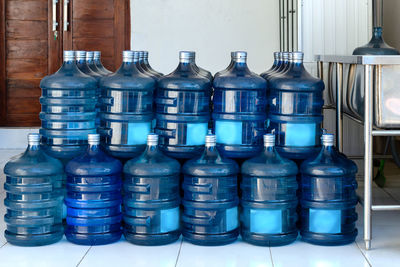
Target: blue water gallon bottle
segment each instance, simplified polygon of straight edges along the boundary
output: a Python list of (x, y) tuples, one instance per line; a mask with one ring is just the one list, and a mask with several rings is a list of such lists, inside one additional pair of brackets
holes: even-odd
[(155, 131), (160, 137), (160, 149), (169, 156), (184, 159), (191, 158), (202, 153), (204, 145), (204, 139), (208, 129), (208, 123), (210, 116), (209, 106), (210, 104), (211, 84), (210, 80), (200, 75), (191, 63), (191, 53), (186, 51), (179, 52), (180, 60), (178, 67), (170, 74), (163, 77), (158, 80), (158, 84), (156, 100), (156, 119), (157, 119)]
[(320, 145), (321, 123), (323, 119), (322, 113), (324, 84), (323, 81), (310, 75), (305, 69), (303, 65), (303, 52), (292, 52), (292, 61), (287, 70), (283, 74), (270, 78), (269, 82), (268, 111), (269, 126), (268, 131), (276, 135), (276, 149), (283, 157), (294, 159), (304, 159), (314, 155), (320, 150)]
[(67, 216), (66, 220), (67, 224), (65, 232), (66, 238), (71, 242), (82, 245), (99, 245), (108, 244), (117, 241), (121, 238), (122, 232), (121, 224), (122, 216), (121, 208), (122, 198), (121, 194), (122, 180), (121, 176), (122, 170), (122, 165), (118, 160), (111, 157), (101, 150), (100, 145), (100, 134), (90, 134), (88, 137), (88, 147), (86, 153), (73, 159), (67, 163), (65, 169), (67, 176), (67, 185), (66, 183), (67, 194), (65, 201), (67, 208)]
[(266, 71), (260, 74), (260, 76), (267, 80), (268, 80), (268, 77), (274, 73), (282, 64), (282, 52), (275, 52), (273, 53), (274, 57), (274, 61), (272, 66)]
[(178, 161), (164, 155), (158, 148), (158, 135), (150, 133), (147, 137), (147, 147), (143, 154), (136, 158), (129, 160), (124, 167), (124, 233), (126, 240), (132, 243), (140, 245), (162, 245), (174, 242), (180, 237), (180, 225), (179, 220), (180, 212), (179, 208), (180, 202), (179, 188), (180, 170), (180, 165)]
[(234, 64), (230, 70), (222, 73), (214, 79), (213, 85), (214, 89), (214, 96), (213, 100), (214, 104), (213, 117), (217, 139), (217, 145), (220, 152), (223, 156), (231, 158), (248, 158), (257, 155), (262, 149), (262, 137), (265, 131), (266, 111), (266, 81), (259, 76), (251, 72), (246, 64), (247, 56), (247, 52), (235, 52), (233, 58)]
[(6, 224), (5, 237), (10, 244), (21, 246), (38, 246), (51, 244), (60, 240), (65, 232), (62, 223), (62, 204), (63, 200), (62, 181), (64, 174), (63, 165), (60, 161), (45, 154), (39, 144), (40, 138), (39, 134), (28, 134), (28, 147), (25, 152), (13, 158), (5, 165), (4, 172), (6, 176), (6, 180), (4, 184), (6, 195), (4, 202), (6, 209), (4, 220)]
[[(101, 56), (101, 51), (94, 51), (94, 56), (93, 58), (94, 64), (99, 72), (104, 75), (108, 75), (112, 73), (112, 72), (105, 68), (103, 64), (102, 65)], [(94, 70), (94, 69), (95, 68), (91, 69)]]
[(123, 51), (123, 62), (120, 68), (116, 72), (101, 79), (100, 86), (102, 91), (101, 100), (101, 112), (100, 116), (101, 124), (99, 130), (102, 137), (102, 144), (108, 154), (121, 159), (131, 158), (138, 155), (143, 152), (146, 146), (146, 137), (150, 133), (153, 117), (153, 97), (156, 84), (154, 79), (140, 72), (136, 65), (139, 59), (138, 54), (131, 51)]
[(257, 156), (244, 162), (241, 169), (242, 176), (241, 187), (241, 233), (243, 240), (252, 244), (264, 246), (276, 246), (288, 244), (296, 240), (298, 233), (296, 225), (297, 217), (296, 209), (298, 201), (296, 193), (298, 186), (296, 178), (298, 170), (297, 165), (292, 161), (281, 157), (275, 149), (275, 136), (267, 133), (264, 137), (264, 151)]
[(162, 76), (163, 76), (163, 74), (153, 69), (150, 65), (148, 59), (149, 54), (148, 51), (139, 51), (139, 64), (141, 68), (142, 69), (149, 75), (157, 80), (159, 78)]
[(96, 133), (96, 124), (95, 126), (96, 113), (95, 106), (97, 102), (96, 95), (96, 91), (97, 83), (96, 79), (85, 74), (79, 70), (76, 63), (74, 51), (64, 51), (64, 62), (60, 69), (54, 74), (44, 77), (40, 84), (42, 91), (42, 96), (40, 100), (42, 108), (40, 115), (42, 126), (40, 132), (46, 153), (65, 162), (82, 153), (86, 149), (87, 143), (87, 134)]
[(237, 176), (239, 171), (239, 167), (235, 161), (221, 157), (216, 146), (216, 135), (207, 135), (205, 138), (205, 148), (203, 153), (200, 157), (189, 160), (185, 163), (182, 170), (184, 177), (182, 188), (184, 192), (184, 198), (182, 202), (184, 209), (182, 217), (183, 226), (182, 233), (185, 239), (193, 244), (210, 246), (217, 245), (224, 245), (233, 242), (237, 239), (239, 232), (238, 203), (238, 183)]
[(342, 245), (354, 242), (357, 235), (357, 230), (355, 224), (357, 220), (357, 214), (355, 208), (358, 200), (356, 193), (357, 183), (355, 177), (357, 170), (356, 164), (337, 151), (333, 146), (334, 138), (333, 134), (323, 134), (321, 139), (322, 141), (322, 148), (320, 152), (317, 156), (303, 162), (301, 166), (301, 182), (300, 186), (301, 192), (301, 228), (300, 233), (304, 241), (319, 245)]

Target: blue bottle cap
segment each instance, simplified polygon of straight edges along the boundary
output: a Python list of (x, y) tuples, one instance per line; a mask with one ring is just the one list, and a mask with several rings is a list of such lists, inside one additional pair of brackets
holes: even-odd
[(75, 60), (75, 51), (71, 50), (67, 50), (63, 52), (63, 57), (64, 61), (71, 61)]
[(86, 60), (89, 61), (90, 61), (94, 59), (94, 52), (92, 51), (87, 51), (86, 54)]

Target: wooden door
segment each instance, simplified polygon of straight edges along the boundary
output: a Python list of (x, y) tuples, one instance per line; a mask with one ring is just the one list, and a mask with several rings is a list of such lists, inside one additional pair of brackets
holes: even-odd
[(120, 65), (122, 61), (122, 51), (130, 48), (130, 23), (129, 0), (70, 0), (68, 20), (69, 24), (67, 30), (63, 32), (63, 44), (65, 50), (98, 50), (102, 52), (102, 61), (106, 68), (115, 71)]
[[(121, 62), (121, 52), (130, 47), (130, 33), (129, 0), (58, 0), (56, 4), (57, 35), (56, 39), (53, 30), (53, 0), (0, 0), (0, 126), (40, 126), (39, 114), (40, 108), (39, 98), (42, 92), (39, 87), (40, 81), (43, 77), (56, 71), (62, 63), (62, 50), (100, 50), (103, 54), (105, 66), (114, 71)], [(65, 18), (69, 25), (63, 32), (64, 21), (64, 3), (67, 3), (68, 14)]]

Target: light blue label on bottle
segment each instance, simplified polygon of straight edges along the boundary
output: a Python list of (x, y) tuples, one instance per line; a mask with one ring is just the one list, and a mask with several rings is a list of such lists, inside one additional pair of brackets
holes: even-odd
[(226, 212), (226, 231), (231, 231), (235, 229), (239, 226), (238, 213), (238, 208), (236, 207), (232, 207), (234, 208), (227, 209)]
[(341, 210), (316, 209), (309, 209), (309, 231), (317, 233), (336, 234), (341, 232)]
[(177, 230), (179, 227), (179, 207), (175, 208), (162, 210), (160, 212), (161, 219), (160, 217), (161, 224), (160, 222), (160, 233), (165, 233)]
[(262, 234), (278, 234), (282, 232), (282, 210), (257, 209), (250, 209), (250, 232)]
[(217, 120), (215, 123), (215, 132), (217, 140), (217, 143), (221, 144), (232, 145), (238, 145), (242, 144), (242, 122), (236, 121), (221, 120)]
[(315, 144), (316, 124), (314, 123), (287, 123), (286, 125), (285, 140), (285, 145), (288, 146), (300, 147), (309, 146), (314, 146)]
[(135, 145), (146, 144), (147, 140), (147, 136), (151, 131), (151, 122), (143, 122), (139, 123), (128, 123), (128, 136), (127, 145)]
[(190, 146), (199, 145), (204, 145), (205, 143), (205, 137), (207, 133), (208, 127), (208, 123), (188, 123), (187, 125), (186, 144), (186, 145)]

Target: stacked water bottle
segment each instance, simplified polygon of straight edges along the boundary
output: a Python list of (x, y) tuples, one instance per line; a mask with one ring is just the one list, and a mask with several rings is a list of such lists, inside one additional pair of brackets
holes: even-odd
[[(304, 241), (322, 245), (338, 245), (354, 242), (356, 235), (356, 165), (335, 149), (333, 135), (321, 131), (324, 82), (311, 76), (302, 66), (303, 52), (276, 52), (273, 67), (259, 76), (248, 69), (246, 52), (232, 52), (229, 67), (213, 75), (195, 64), (195, 52), (180, 51), (178, 66), (172, 73), (164, 76), (150, 67), (146, 51), (123, 51), (123, 65), (113, 74), (101, 64), (99, 52), (65, 51), (63, 65), (58, 72), (42, 80), (41, 144), (39, 134), (29, 134), (29, 145), (26, 152), (8, 162), (4, 170), (7, 177), (5, 185), (7, 213), (4, 218), (7, 225), (6, 238), (12, 244), (24, 246), (46, 245), (60, 240), (64, 232), (68, 240), (76, 244), (97, 245), (115, 242), (124, 234), (126, 240), (137, 245), (161, 245), (175, 242), (182, 234), (185, 240), (198, 245), (224, 245), (235, 241), (240, 234), (244, 241), (260, 246), (275, 246), (289, 244), (297, 239), (299, 230)], [(63, 194), (66, 207), (66, 219), (63, 226)]]

